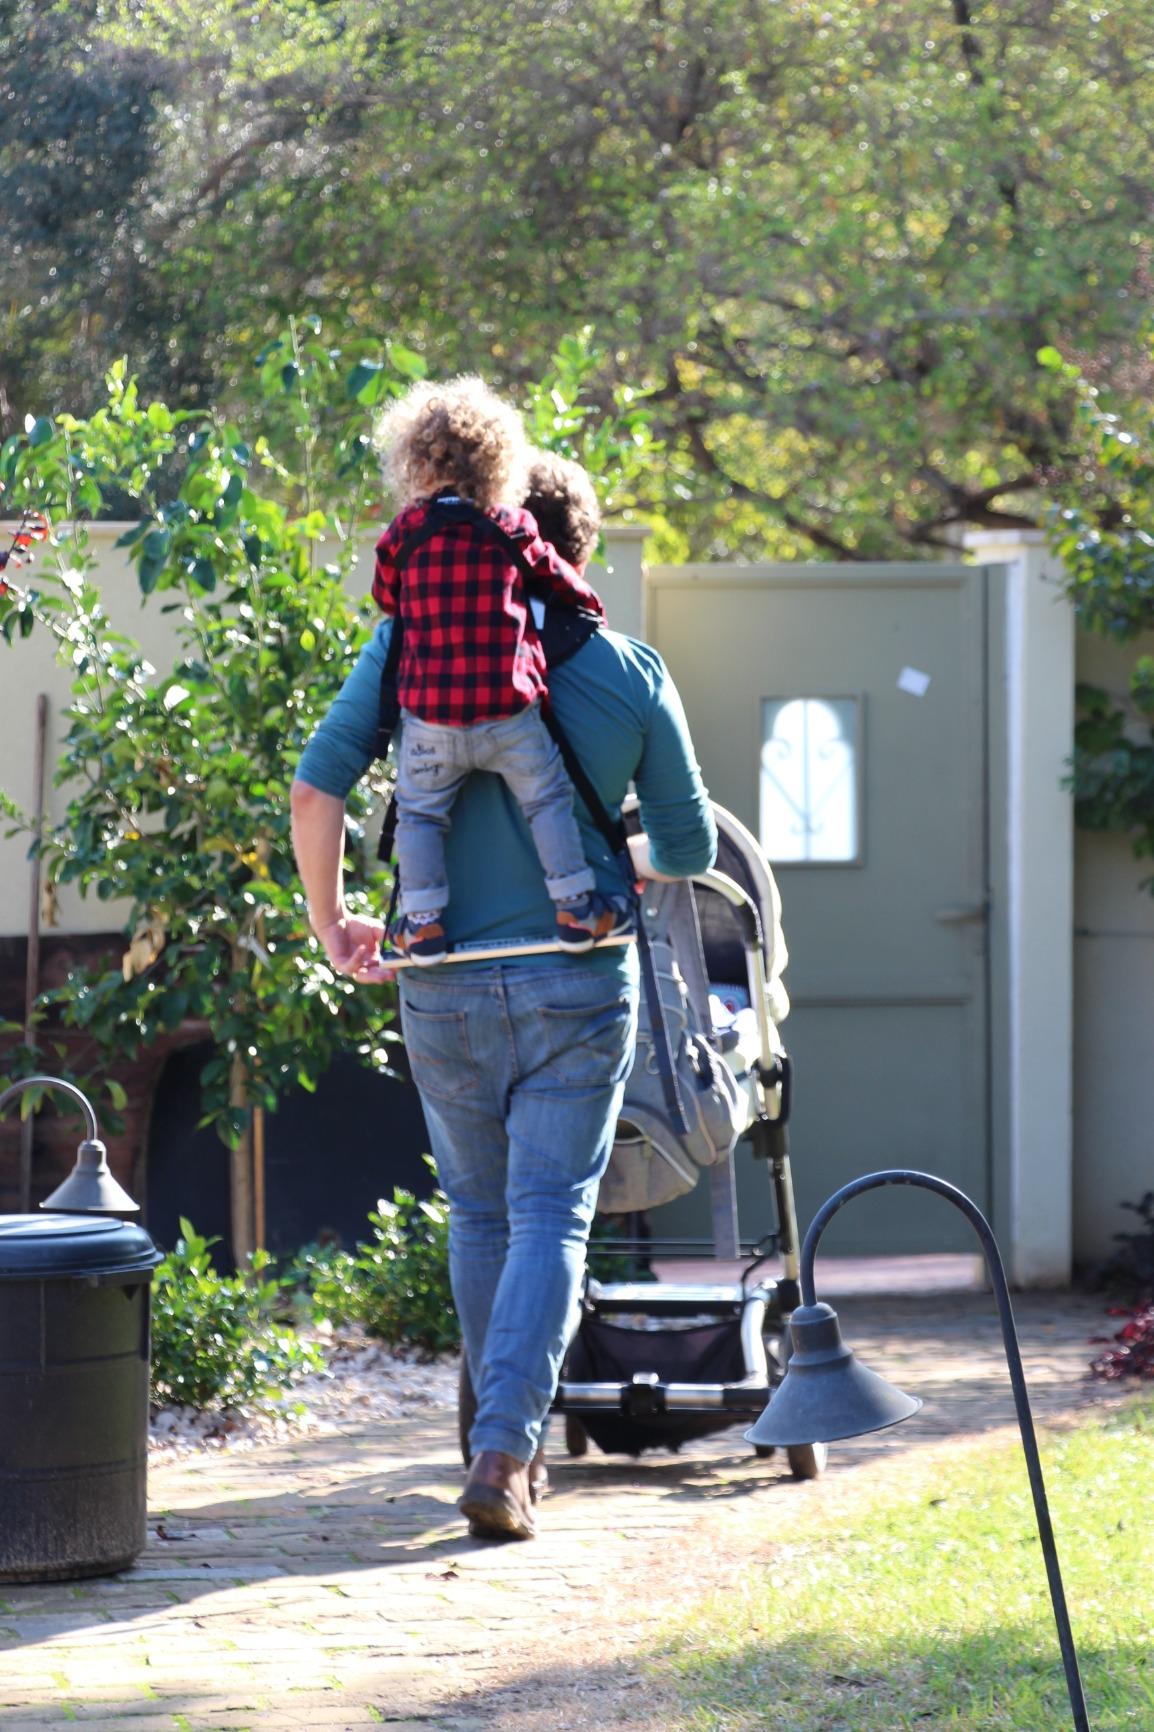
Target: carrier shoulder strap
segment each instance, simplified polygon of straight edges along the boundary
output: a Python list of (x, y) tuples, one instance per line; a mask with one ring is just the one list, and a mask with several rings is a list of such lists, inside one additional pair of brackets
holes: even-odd
[(403, 646), (404, 630), (400, 614), (394, 614), (388, 648), (382, 669), (379, 700), (377, 734), (373, 756), (383, 759), (387, 756), (400, 714), (400, 704), (398, 688), (398, 675)]
[(614, 822), (558, 720), (547, 696), (542, 704), (542, 718), (557, 746), (570, 777), (598, 829), (621, 866), (633, 898), (638, 955), (654, 1044), (654, 1051), (667, 1108), (673, 1128), (684, 1135), (689, 1127), (678, 1083), (667, 1020), (652, 953), (639, 901), (632, 889), (635, 875), (628, 849), (625, 825), (621, 818)]

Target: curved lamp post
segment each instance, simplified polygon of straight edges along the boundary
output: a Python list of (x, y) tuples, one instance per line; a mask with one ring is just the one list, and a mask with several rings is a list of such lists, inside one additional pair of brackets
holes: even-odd
[(758, 1421), (745, 1437), (758, 1446), (785, 1446), (842, 1439), (881, 1430), (913, 1415), (923, 1404), (858, 1363), (843, 1343), (836, 1311), (815, 1299), (814, 1263), (819, 1240), (833, 1215), (857, 1195), (887, 1185), (913, 1185), (943, 1196), (966, 1215), (981, 1241), (996, 1300), (1072, 1712), (1075, 1732), (1091, 1732), (1067, 1608), (1004, 1267), (992, 1230), (981, 1211), (965, 1194), (939, 1177), (899, 1168), (866, 1175), (842, 1187), (821, 1207), (808, 1229), (801, 1254), (800, 1280), (802, 1304), (789, 1319), (792, 1349), (785, 1377)]
[(108, 1166), (106, 1146), (99, 1138), (95, 1112), (87, 1098), (75, 1085), (54, 1077), (39, 1075), (22, 1079), (0, 1093), (0, 1114), (9, 1102), (33, 1086), (45, 1087), (68, 1094), (80, 1105), (85, 1118), (87, 1137), (79, 1146), (73, 1172), (40, 1206), (43, 1210), (119, 1216), (139, 1213), (139, 1207), (115, 1179)]

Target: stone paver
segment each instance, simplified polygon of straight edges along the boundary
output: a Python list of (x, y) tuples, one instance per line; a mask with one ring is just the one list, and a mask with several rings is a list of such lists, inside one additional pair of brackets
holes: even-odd
[[(0, 1730), (42, 1732), (74, 1723), (106, 1732), (335, 1732), (387, 1725), (397, 1732), (661, 1725), (648, 1683), (631, 1670), (632, 1654), (653, 1621), (649, 1600), (670, 1602), (670, 1585), (690, 1593), (740, 1542), (752, 1511), (787, 1528), (796, 1499), (821, 1498), (848, 1475), (895, 1474), (908, 1452), (1002, 1428), (1014, 1420), (992, 1301), (983, 1293), (959, 1292), (937, 1297), (851, 1298), (838, 1302), (847, 1339), (865, 1362), (927, 1399), (925, 1409), (906, 1426), (834, 1448), (827, 1481), (796, 1486), (776, 1460), (755, 1461), (736, 1430), (673, 1455), (556, 1461), (537, 1541), (497, 1548), (468, 1540), (455, 1507), (460, 1484), (454, 1416), (350, 1426), (345, 1434), (163, 1464), (152, 1472), (150, 1542), (137, 1567), (118, 1578), (83, 1583), (0, 1587)], [(1108, 1327), (1100, 1301), (1027, 1295), (1016, 1302), (1031, 1392), (1040, 1421), (1119, 1396), (1086, 1379), (1090, 1338)]]

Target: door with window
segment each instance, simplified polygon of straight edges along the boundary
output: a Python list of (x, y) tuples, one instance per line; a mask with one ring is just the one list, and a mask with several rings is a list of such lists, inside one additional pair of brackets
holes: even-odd
[[(797, 1074), (792, 1143), (794, 1176), (802, 1225), (831, 1191), (850, 1178), (881, 1166), (913, 1166), (938, 1173), (987, 1204), (989, 1182), (985, 571), (980, 567), (937, 565), (658, 568), (650, 573), (648, 631), (678, 683), (710, 792), (758, 835), (779, 881), (790, 962), (785, 978), (793, 1008), (783, 1031)], [(823, 1242), (830, 1250), (864, 1254), (972, 1249), (964, 1221), (921, 1192), (890, 1190), (862, 1199), (835, 1220)], [(741, 1162), (742, 1233), (755, 1237), (764, 1196), (764, 1179)], [(706, 1211), (697, 1201), (695, 1229), (705, 1231)]]

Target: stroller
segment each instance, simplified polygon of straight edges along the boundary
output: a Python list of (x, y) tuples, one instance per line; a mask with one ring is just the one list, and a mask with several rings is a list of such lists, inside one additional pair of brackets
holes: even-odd
[[(604, 1452), (637, 1455), (649, 1448), (673, 1449), (718, 1431), (753, 1424), (784, 1374), (789, 1313), (797, 1306), (799, 1245), (788, 1149), (792, 1070), (776, 1031), (789, 1006), (779, 977), (784, 963), (776, 885), (756, 839), (732, 814), (715, 804), (719, 841), (716, 867), (692, 882), (668, 886), (642, 900), (658, 974), (672, 975), (690, 1017), (737, 1079), (742, 1103), (734, 1125), (751, 1157), (767, 1170), (767, 1225), (754, 1241), (740, 1237), (732, 1140), (707, 1168), (714, 1257), (723, 1261), (749, 1260), (738, 1282), (704, 1285), (587, 1277), (552, 1411), (563, 1418), (566, 1447), (571, 1456), (585, 1456), (592, 1441)], [(663, 1159), (679, 1173), (665, 1187), (670, 1198), (690, 1190), (697, 1172), (685, 1173), (686, 1158), (643, 1118), (633, 1124), (628, 1088), (615, 1150), (597, 1207), (615, 1211), (626, 1194), (614, 1164), (641, 1161), (656, 1201)], [(600, 1255), (626, 1260), (700, 1255), (700, 1244), (650, 1238), (644, 1213), (612, 1214), (620, 1236), (597, 1247)], [(825, 1467), (826, 1447), (816, 1443), (788, 1448), (788, 1466), (796, 1479), (815, 1479)], [(462, 1454), (469, 1460), (468, 1435), (476, 1405), (463, 1361), (459, 1413)], [(783, 1273), (775, 1279), (757, 1274), (772, 1257), (780, 1256)], [(772, 1456), (773, 1449), (757, 1445), (757, 1456)]]

